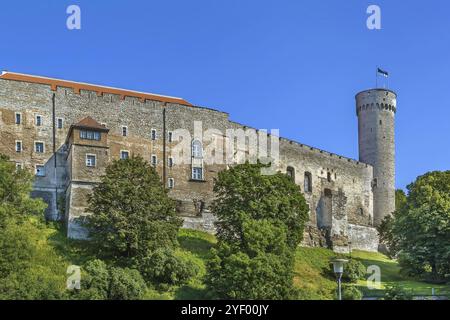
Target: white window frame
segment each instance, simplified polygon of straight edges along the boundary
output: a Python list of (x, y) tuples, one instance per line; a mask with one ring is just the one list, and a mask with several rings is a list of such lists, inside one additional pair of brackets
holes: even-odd
[(25, 165), (21, 162), (16, 162), (16, 170), (23, 170), (24, 166)]
[(174, 165), (174, 158), (172, 157), (168, 157), (168, 162), (167, 164), (169, 168), (172, 168)]
[[(129, 150), (120, 150), (120, 158), (121, 160), (125, 160), (130, 158), (130, 154)], [(124, 152), (128, 153), (128, 158), (123, 158), (122, 155), (124, 153), (126, 153)]]
[[(43, 141), (34, 141), (34, 153), (44, 154), (45, 152), (45, 142)], [(43, 151), (41, 152), (37, 152), (37, 145), (38, 143), (42, 143), (43, 147)]]
[[(45, 165), (40, 164), (36, 164), (35, 167), (35, 176), (40, 177), (45, 177), (46, 175)], [(38, 167), (42, 167), (43, 171), (43, 174), (38, 175)]]
[[(121, 134), (123, 137), (127, 137), (128, 135), (128, 126), (126, 126), (122, 125), (122, 130)], [(124, 133), (124, 128), (125, 130), (125, 136)]]
[(151, 139), (152, 141), (156, 141), (157, 139), (157, 130), (155, 129), (151, 129)]
[(175, 181), (174, 178), (168, 178), (168, 188), (170, 189), (174, 189), (175, 185)]
[[(151, 165), (155, 167), (157, 166), (158, 162), (158, 160), (157, 155), (153, 154), (151, 156)], [(155, 159), (155, 161), (152, 160)]]
[[(64, 118), (62, 118), (58, 117), (57, 119), (56, 117), (56, 128), (60, 130), (64, 128)], [(59, 121), (61, 121), (61, 127), (59, 127)]]
[[(22, 140), (16, 140), (15, 143), (15, 150), (17, 153), (21, 153), (23, 150), (23, 144)], [(17, 144), (20, 143), (20, 150), (17, 150)]]
[(100, 124), (106, 128), (107, 127), (107, 123), (101, 122)]
[[(23, 123), (23, 119), (22, 114), (21, 112), (15, 112), (15, 116), (14, 121), (16, 125), (21, 125)], [(19, 123), (17, 123), (17, 115), (18, 117), (19, 115), (20, 119)]]
[[(197, 166), (193, 166), (191, 172), (191, 176), (192, 180), (199, 181), (204, 181), (204, 171), (203, 167)], [(194, 173), (195, 169), (200, 169), (201, 171), (201, 177), (199, 178), (195, 177)]]
[[(86, 166), (86, 167), (95, 168), (97, 164), (97, 158), (96, 154), (86, 154), (85, 162)], [(94, 164), (92, 165), (91, 163), (91, 166), (88, 162), (89, 157), (94, 157)]]
[[(36, 114), (35, 117), (35, 126), (42, 126), (43, 124), (43, 116), (39, 114)], [(40, 124), (38, 124), (38, 118), (40, 118)]]
[[(203, 146), (201, 141), (197, 139), (194, 139), (191, 144), (191, 152), (192, 158), (198, 159), (202, 159), (203, 157)], [(196, 147), (194, 150), (194, 146), (199, 146), (200, 149), (198, 151)]]

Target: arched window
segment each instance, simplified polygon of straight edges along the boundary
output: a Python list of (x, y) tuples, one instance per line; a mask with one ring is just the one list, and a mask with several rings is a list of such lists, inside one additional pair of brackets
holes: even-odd
[(194, 140), (192, 143), (192, 157), (195, 158), (202, 158), (202, 145), (200, 141), (198, 140)]
[(288, 168), (287, 166), (287, 174), (294, 183), (295, 181), (295, 170), (294, 168), (289, 166)]
[(309, 193), (312, 192), (312, 176), (310, 172), (305, 172), (304, 181), (304, 191)]
[(332, 181), (331, 173), (329, 172), (327, 172), (327, 181), (330, 182)]

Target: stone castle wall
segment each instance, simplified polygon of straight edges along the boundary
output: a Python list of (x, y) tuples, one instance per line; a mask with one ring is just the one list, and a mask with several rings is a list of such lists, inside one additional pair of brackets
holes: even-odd
[[(0, 152), (8, 155), (12, 160), (34, 170), (36, 165), (46, 165), (45, 177), (36, 177), (34, 194), (43, 198), (49, 203), (48, 215), (56, 218), (58, 211), (57, 203), (59, 198), (65, 199), (64, 217), (69, 225), (69, 236), (79, 237), (83, 232), (73, 221), (85, 215), (86, 200), (109, 160), (119, 158), (121, 150), (126, 150), (133, 154), (139, 154), (149, 161), (154, 154), (157, 158), (156, 168), (161, 177), (165, 174), (165, 185), (170, 177), (175, 180), (175, 186), (169, 193), (176, 200), (180, 215), (185, 217), (185, 226), (212, 231), (214, 218), (207, 208), (213, 198), (213, 181), (218, 172), (227, 168), (226, 164), (204, 164), (204, 181), (192, 181), (191, 176), (191, 165), (175, 162), (173, 167), (168, 167), (167, 160), (177, 148), (177, 142), (169, 142), (166, 137), (165, 155), (163, 133), (164, 125), (167, 133), (182, 128), (190, 132), (193, 139), (197, 138), (193, 123), (201, 121), (203, 125), (202, 133), (210, 127), (224, 133), (228, 129), (254, 130), (229, 120), (229, 114), (212, 109), (150, 100), (141, 101), (137, 98), (129, 97), (122, 98), (118, 95), (81, 90), (78, 94), (70, 88), (57, 87), (54, 92), (50, 86), (23, 82), (0, 79)], [(305, 245), (331, 245), (338, 251), (346, 249), (350, 238), (353, 248), (375, 248), (374, 238), (361, 236), (361, 230), (351, 226), (360, 226), (372, 232), (374, 203), (372, 190), (373, 166), (282, 138), (278, 141), (280, 145), (280, 160), (276, 165), (277, 170), (285, 172), (289, 166), (294, 170), (295, 181), (304, 192), (305, 173), (310, 173), (312, 181), (312, 190), (304, 193), (310, 208), (310, 220), (305, 233)], [(88, 115), (109, 129), (108, 140), (103, 149), (74, 146), (70, 149), (64, 149), (70, 126)], [(102, 152), (97, 170), (86, 169), (84, 154)], [(42, 154), (34, 152), (34, 141), (45, 142), (45, 150)], [(23, 124), (15, 125), (14, 119), (16, 111), (22, 114)], [(23, 152), (17, 153), (14, 148), (16, 140), (22, 140)], [(57, 118), (63, 119), (63, 129), (56, 129), (53, 124)], [(35, 115), (41, 115), (43, 120), (42, 127), (35, 126)], [(128, 136), (122, 137), (122, 125), (127, 127)], [(156, 140), (152, 140), (151, 131), (156, 130)], [(227, 140), (218, 133), (218, 139)], [(352, 234), (357, 230), (357, 236)]]

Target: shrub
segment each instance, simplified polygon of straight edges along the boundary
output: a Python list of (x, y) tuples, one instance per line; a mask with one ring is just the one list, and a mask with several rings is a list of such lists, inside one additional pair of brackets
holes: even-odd
[(112, 267), (110, 270), (110, 281), (109, 300), (134, 300), (141, 299), (144, 295), (146, 291), (146, 285), (144, 280), (138, 270), (126, 268), (118, 268)]
[(412, 300), (412, 296), (411, 292), (409, 292), (397, 285), (390, 285), (386, 288), (383, 300)]
[(172, 250), (167, 248), (159, 248), (147, 257), (143, 259), (140, 269), (146, 281), (156, 284), (163, 284), (180, 285), (185, 283), (200, 270), (196, 264)]
[(342, 277), (343, 282), (355, 283), (359, 280), (365, 278), (367, 270), (364, 264), (362, 264), (359, 260), (351, 259), (350, 259), (348, 263), (345, 264), (344, 269), (344, 273)]
[(356, 287), (352, 285), (344, 285), (342, 289), (342, 299), (345, 300), (361, 300), (363, 296), (362, 292)]

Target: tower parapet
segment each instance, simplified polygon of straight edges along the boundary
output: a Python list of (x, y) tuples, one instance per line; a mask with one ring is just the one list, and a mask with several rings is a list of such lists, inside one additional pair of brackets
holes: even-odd
[(356, 96), (356, 110), (358, 118), (359, 154), (360, 161), (372, 165), (374, 169), (373, 179), (374, 223), (377, 227), (385, 216), (393, 213), (395, 209), (395, 116), (397, 109), (397, 94), (391, 90), (383, 89), (371, 89), (360, 92)]

